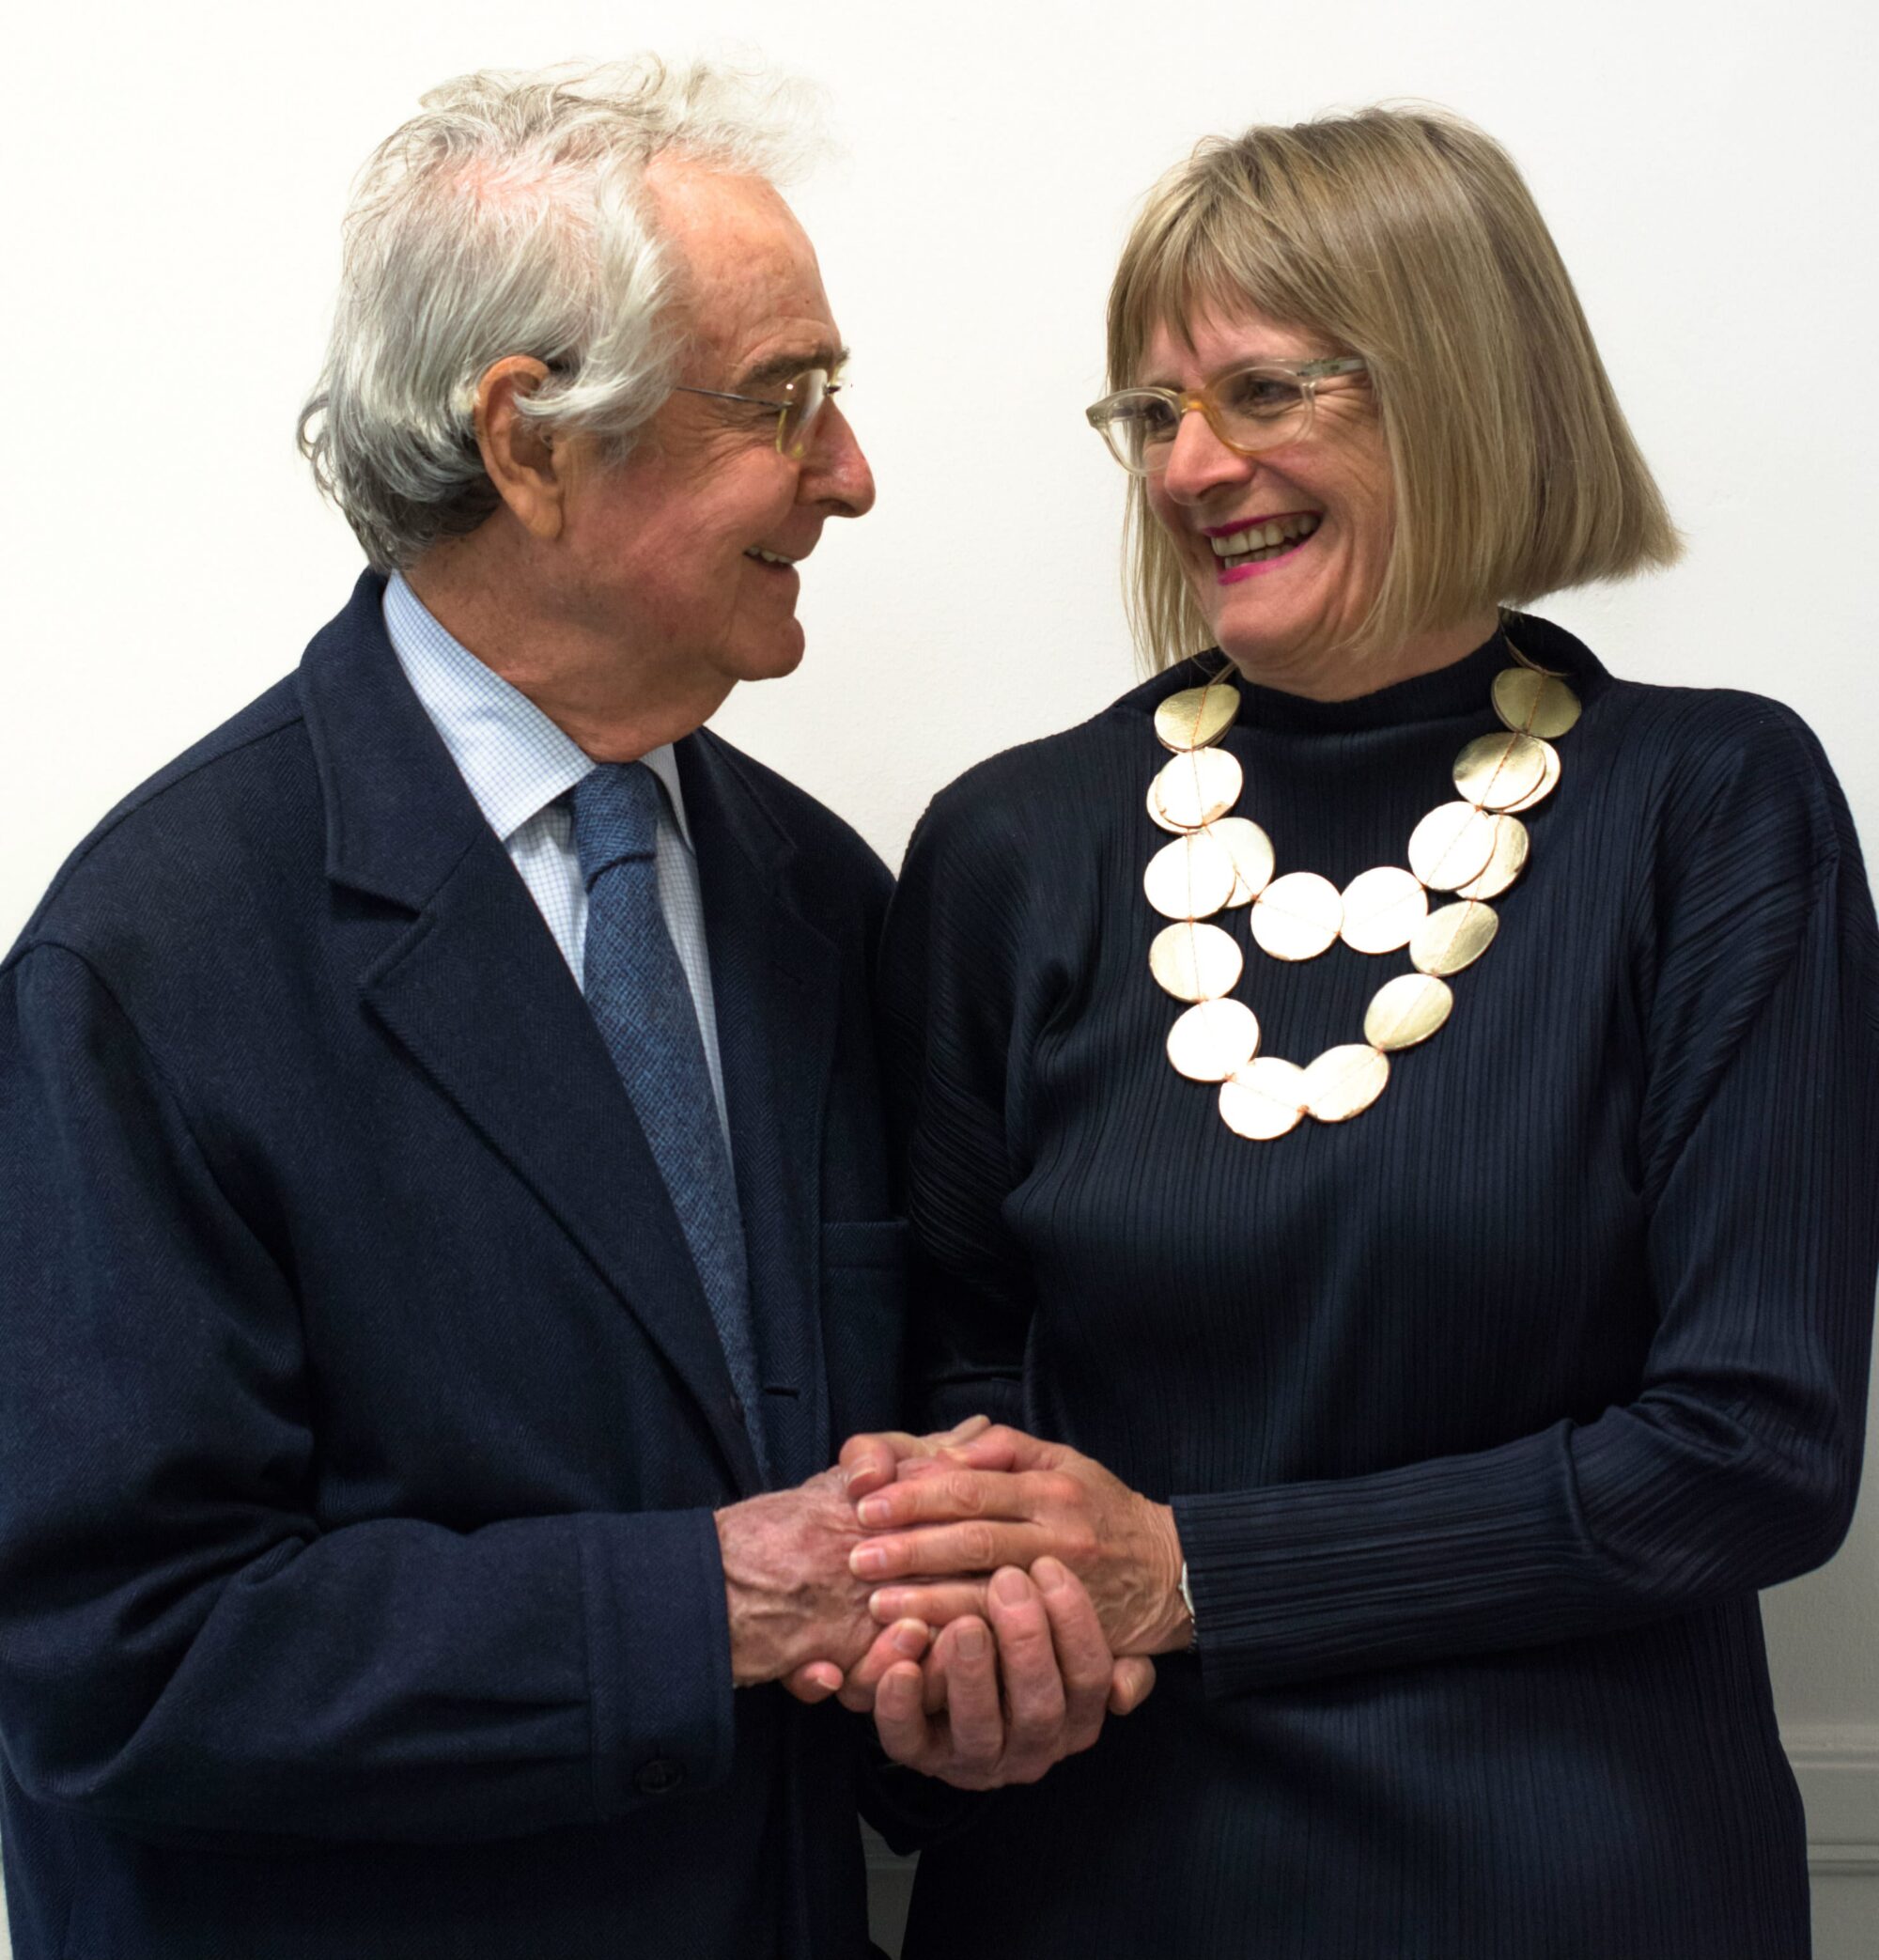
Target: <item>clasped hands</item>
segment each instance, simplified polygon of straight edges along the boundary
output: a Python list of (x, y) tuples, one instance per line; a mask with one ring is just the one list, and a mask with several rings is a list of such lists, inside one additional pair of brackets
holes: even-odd
[(1129, 1714), (1154, 1688), (1152, 1654), (1185, 1648), (1189, 1627), (1178, 1588), (1181, 1555), (1172, 1512), (1131, 1490), (1088, 1456), (977, 1418), (935, 1437), (882, 1433), (851, 1438), (835, 1468), (794, 1490), (768, 1494), (719, 1513), (735, 1677), (740, 1685), (778, 1679), (805, 1703), (838, 1695), (846, 1706), (871, 1713), (889, 1757), (967, 1788), (1036, 1780), (1055, 1762), (1095, 1742), (1107, 1713)]

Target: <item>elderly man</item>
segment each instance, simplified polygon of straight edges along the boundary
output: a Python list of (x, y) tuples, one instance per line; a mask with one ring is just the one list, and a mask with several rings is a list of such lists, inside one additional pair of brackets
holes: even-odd
[[(440, 89), (368, 165), (352, 215), (333, 348), (302, 439), (375, 567), (290, 677), (130, 797), (74, 854), (0, 973), (0, 1811), (16, 1954), (580, 1960), (583, 1955), (855, 1954), (867, 1951), (853, 1795), (860, 1721), (767, 1688), (862, 1700), (892, 1658), (846, 1567), (859, 1481), (825, 1469), (844, 1435), (893, 1420), (901, 1249), (879, 1129), (868, 986), (887, 874), (843, 823), (701, 727), (738, 681), (786, 675), (801, 656), (797, 570), (831, 518), (864, 514), (875, 487), (834, 396), (844, 353), (810, 245), (769, 182), (785, 153), (747, 88), (648, 62), (579, 76), (472, 77)], [(881, 1725), (892, 1754), (969, 1783), (1029, 1775), (1095, 1733), (1111, 1668), (1086, 1598), (1059, 1569), (993, 1608), (1007, 1730), (985, 1627), (928, 1660), (952, 1725), (900, 1698)]]

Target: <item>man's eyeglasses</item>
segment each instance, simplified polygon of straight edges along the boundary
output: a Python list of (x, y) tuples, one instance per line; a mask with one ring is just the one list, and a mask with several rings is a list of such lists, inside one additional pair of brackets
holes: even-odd
[(779, 453), (793, 460), (800, 460), (805, 453), (813, 431), (824, 405), (848, 383), (828, 369), (814, 366), (803, 370), (780, 387), (781, 400), (676, 383), (676, 391), (777, 411), (778, 415), (775, 444)]
[(1318, 382), (1327, 378), (1366, 372), (1367, 362), (1359, 357), (1334, 357), (1297, 363), (1256, 363), (1227, 373), (1200, 390), (1139, 387), (1121, 390), (1088, 408), (1087, 420), (1102, 434), (1117, 461), (1133, 474), (1151, 475), (1166, 468), (1183, 418), (1189, 410), (1199, 410), (1220, 443), (1239, 455), (1254, 455), (1300, 438), (1311, 428)]

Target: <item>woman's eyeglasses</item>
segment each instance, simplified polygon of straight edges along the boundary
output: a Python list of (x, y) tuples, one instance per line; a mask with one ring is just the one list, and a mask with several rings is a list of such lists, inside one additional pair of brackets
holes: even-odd
[(1297, 363), (1257, 363), (1228, 372), (1199, 390), (1139, 387), (1121, 390), (1089, 407), (1086, 418), (1104, 437), (1116, 460), (1132, 474), (1151, 475), (1166, 468), (1186, 412), (1199, 409), (1220, 443), (1236, 453), (1251, 456), (1298, 439), (1311, 429), (1318, 384), (1325, 379), (1367, 371), (1366, 361), (1355, 356), (1327, 358)]

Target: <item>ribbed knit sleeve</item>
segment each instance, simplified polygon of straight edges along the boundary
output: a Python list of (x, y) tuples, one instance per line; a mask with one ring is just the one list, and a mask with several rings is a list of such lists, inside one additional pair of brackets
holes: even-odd
[(1861, 1472), (1866, 1375), (1879, 1245), (1871, 1202), (1879, 986), (1870, 894), (1841, 801), (1813, 746), (1778, 721), (1763, 727), (1748, 749), (1715, 757), (1666, 820), (1666, 886), (1640, 893), (1640, 960), (1647, 969), (1650, 1081), (1638, 1142), (1650, 1282), (1661, 1313), (1635, 1396), (1585, 1423), (1568, 1420), (1497, 1449), (1420, 1462), (1367, 1477), (1174, 1498), (1194, 1590), (1205, 1683), (1215, 1692), (1597, 1632), (1778, 1583), (1827, 1559), (1848, 1528)]

